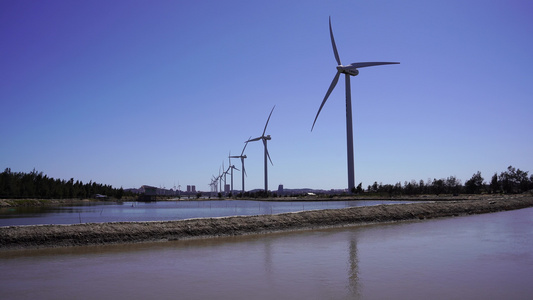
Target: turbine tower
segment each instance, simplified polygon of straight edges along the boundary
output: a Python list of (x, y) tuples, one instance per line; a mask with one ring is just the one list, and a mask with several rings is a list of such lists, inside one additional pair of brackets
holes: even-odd
[(351, 104), (350, 76), (357, 76), (359, 72), (358, 68), (382, 65), (395, 64), (399, 64), (399, 62), (364, 62), (354, 63), (347, 65), (342, 65), (337, 50), (333, 34), (331, 23), (331, 16), (329, 19), (329, 28), (331, 41), (334, 54), (337, 64), (337, 72), (319, 108), (313, 123), (311, 130), (312, 131), (320, 112), (321, 111), (329, 96), (335, 87), (339, 79), (341, 73), (345, 75), (346, 101), (346, 122), (347, 144), (348, 179), (348, 188), (350, 192), (355, 188), (354, 164), (353, 143), (352, 109)]
[(230, 174), (231, 178), (230, 194), (231, 193), (233, 193), (233, 171), (234, 169), (238, 171), (239, 171), (239, 169), (235, 167), (235, 166), (231, 164), (231, 151), (228, 156), (229, 164), (228, 170), (231, 170)]
[(218, 184), (217, 183), (216, 176), (215, 178), (214, 174), (211, 180), (211, 192), (215, 192), (216, 194), (216, 189)]
[(229, 168), (226, 170), (224, 168), (224, 163), (223, 161), (222, 168), (222, 174), (224, 182), (223, 189), (220, 191), (224, 194), (225, 194), (226, 184), (227, 186), (226, 175), (228, 174)]
[(246, 142), (251, 142), (255, 141), (262, 140), (264, 145), (264, 186), (265, 192), (268, 192), (268, 182), (267, 163), (267, 157), (269, 161), (270, 160), (271, 164), (274, 165), (273, 164), (270, 158), (267, 147), (267, 141), (272, 139), (271, 138), (270, 134), (265, 136), (266, 129), (270, 118), (275, 106), (272, 109), (270, 114), (265, 125), (264, 131), (263, 132), (261, 136), (253, 139), (250, 139)]
[(219, 174), (218, 179), (220, 191), (221, 192), (223, 191), (222, 186), (222, 176), (223, 176), (220, 172), (220, 166), (219, 169)]
[(246, 141), (242, 151), (240, 155), (238, 156), (228, 156), (231, 158), (240, 158), (241, 162), (242, 170), (242, 194), (244, 194), (245, 190), (245, 183), (244, 178), (246, 174), (245, 168), (244, 165), (244, 159), (248, 157), (247, 156), (243, 154), (245, 150), (249, 140), (251, 139), (251, 136), (250, 136), (248, 141)]

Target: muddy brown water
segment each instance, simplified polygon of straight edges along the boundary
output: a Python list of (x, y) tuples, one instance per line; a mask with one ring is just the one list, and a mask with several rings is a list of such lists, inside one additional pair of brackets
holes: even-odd
[(169, 242), (11, 251), (0, 252), (0, 289), (3, 299), (302, 299), (529, 299), (533, 293), (533, 207), (511, 211), (428, 220), (338, 228)]

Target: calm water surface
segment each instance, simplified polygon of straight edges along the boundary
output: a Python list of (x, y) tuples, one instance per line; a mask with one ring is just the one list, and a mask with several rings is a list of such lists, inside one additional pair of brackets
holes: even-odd
[(382, 204), (409, 203), (405, 201), (360, 201), (308, 201), (304, 202), (278, 201), (225, 200), (213, 200), (209, 201), (170, 201), (148, 202), (132, 202), (114, 203), (96, 202), (81, 206), (0, 208), (0, 226), (50, 224), (66, 224), (100, 222), (141, 221), (159, 221), (178, 220), (194, 218), (201, 218), (222, 217), (240, 215), (254, 215), (275, 214), (308, 210), (325, 209), (331, 209)]
[(533, 292), (533, 207), (515, 211), (423, 221), (274, 234), (148, 244), (112, 246), (98, 246), (25, 251), (0, 252), (0, 289), (3, 299), (296, 299), (532, 299)]

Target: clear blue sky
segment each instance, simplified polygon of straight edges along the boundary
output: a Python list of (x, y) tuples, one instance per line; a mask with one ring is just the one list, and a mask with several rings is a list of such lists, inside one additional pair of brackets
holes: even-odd
[[(332, 17), (333, 30), (342, 62), (397, 61), (402, 64), (364, 68), (352, 80), (356, 181), (365, 187), (375, 182), (390, 183), (455, 176), (464, 182), (479, 170), (486, 180), (510, 166), (533, 172), (533, 1), (422, 1), (130, 1), (6, 1), (0, 1), (0, 168), (29, 173), (34, 168), (54, 178), (88, 180), (126, 188), (144, 185), (167, 186), (195, 184), (199, 190), (209, 190), (210, 179), (230, 154), (239, 154), (246, 139), (260, 135), (272, 106), (276, 105), (267, 131), (272, 137), (268, 147), (274, 165), (269, 167), (269, 189), (282, 184), (287, 188), (347, 188), (344, 81), (342, 77), (319, 116), (314, 131), (310, 131), (315, 114), (337, 70), (329, 37), (328, 16)], [(263, 146), (256, 142), (246, 148), (247, 189), (263, 188)], [(235, 188), (240, 190), (240, 173), (235, 173)]]

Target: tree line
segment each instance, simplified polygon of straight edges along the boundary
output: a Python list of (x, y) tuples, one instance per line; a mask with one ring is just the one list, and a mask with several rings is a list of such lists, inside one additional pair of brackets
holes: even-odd
[[(363, 192), (391, 196), (433, 194), (437, 195), (444, 194), (450, 194), (454, 195), (463, 194), (499, 193), (514, 194), (533, 190), (533, 175), (528, 177), (528, 172), (509, 166), (506, 171), (494, 174), (488, 183), (482, 176), (480, 171), (476, 172), (463, 186), (462, 181), (454, 176), (438, 179), (423, 180), (392, 184), (384, 184), (375, 182), (364, 190), (361, 183), (351, 192), (359, 194)], [(21, 198), (56, 199), (77, 199), (91, 198), (98, 194), (121, 200), (124, 195), (133, 196), (121, 189), (114, 188), (110, 185), (106, 185), (93, 182), (85, 183), (72, 178), (68, 180), (55, 179), (34, 170), (30, 173), (12, 172), (10, 168), (6, 168), (0, 175), (0, 198), (16, 199)], [(241, 196), (259, 197), (269, 195), (253, 195), (248, 192)]]
[[(491, 178), (490, 182), (486, 182), (479, 171), (474, 174), (463, 185), (461, 181), (454, 176), (438, 179), (429, 179), (425, 182), (424, 180), (404, 182), (403, 186), (400, 181), (394, 185), (388, 184), (383, 184), (375, 182), (366, 189), (366, 193), (388, 194), (389, 196), (410, 195), (433, 194), (437, 195), (444, 194), (450, 194), (454, 195), (463, 194), (499, 193), (512, 194), (522, 193), (528, 191), (533, 190), (533, 174), (528, 178), (528, 172), (509, 166), (506, 171), (501, 172), (500, 174), (495, 173)], [(364, 192), (361, 184), (352, 192), (357, 193)]]
[(27, 198), (50, 199), (82, 199), (94, 197), (97, 195), (103, 195), (117, 199), (120, 199), (126, 194), (122, 188), (114, 188), (110, 185), (99, 184), (95, 182), (83, 183), (83, 182), (72, 178), (68, 181), (49, 177), (41, 172), (38, 172), (34, 169), (31, 173), (16, 172), (12, 172), (10, 168), (6, 168), (0, 175), (0, 198), (9, 199)]

